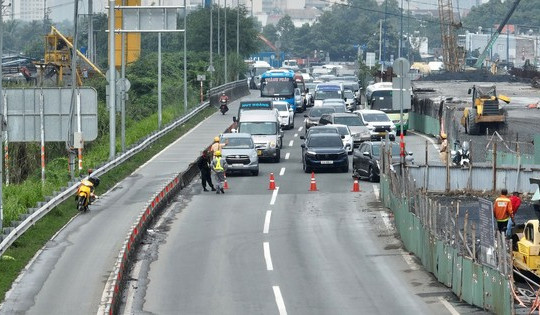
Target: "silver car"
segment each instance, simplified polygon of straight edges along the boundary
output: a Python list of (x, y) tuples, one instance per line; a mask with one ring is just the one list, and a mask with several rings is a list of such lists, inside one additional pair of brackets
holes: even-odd
[(226, 133), (221, 135), (220, 141), (224, 146), (221, 151), (224, 158), (226, 159), (228, 166), (227, 172), (249, 172), (256, 177), (259, 173), (259, 163), (257, 151), (251, 135), (246, 133)]

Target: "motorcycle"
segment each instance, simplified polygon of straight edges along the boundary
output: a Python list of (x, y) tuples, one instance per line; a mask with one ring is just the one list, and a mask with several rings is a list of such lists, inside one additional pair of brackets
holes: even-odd
[(94, 194), (94, 190), (99, 184), (99, 179), (96, 177), (90, 177), (90, 178), (82, 180), (76, 194), (77, 210), (83, 212), (85, 212), (89, 210), (88, 206), (98, 197)]
[(462, 145), (458, 139), (454, 143), (454, 150), (451, 150), (451, 156), (452, 164), (455, 166), (460, 166), (464, 168), (466, 168), (470, 167), (470, 146), (468, 141), (464, 141)]
[(221, 99), (220, 102), (220, 110), (223, 115), (229, 110), (227, 104), (228, 103), (227, 100), (223, 99)]

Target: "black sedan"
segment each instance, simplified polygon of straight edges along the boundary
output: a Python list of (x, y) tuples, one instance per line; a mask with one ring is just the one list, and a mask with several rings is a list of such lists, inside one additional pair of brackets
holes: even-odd
[(306, 142), (301, 144), (302, 150), (302, 154), (303, 170), (308, 173), (316, 169), (337, 169), (343, 172), (348, 172), (349, 168), (349, 161), (347, 152), (343, 145), (341, 137), (339, 134), (322, 133), (310, 135)]
[[(364, 178), (370, 181), (379, 181), (380, 177), (380, 157), (382, 150), (381, 146), (384, 145), (384, 142), (363, 142), (359, 147), (353, 151), (353, 176), (360, 178)], [(400, 148), (399, 143), (391, 142), (391, 148), (392, 164), (397, 164), (400, 160)], [(405, 160), (409, 164), (414, 164), (412, 153), (407, 153)]]

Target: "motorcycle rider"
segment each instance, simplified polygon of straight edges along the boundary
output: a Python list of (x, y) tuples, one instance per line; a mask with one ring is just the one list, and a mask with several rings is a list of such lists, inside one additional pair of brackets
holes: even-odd
[(224, 114), (227, 110), (228, 112), (228, 104), (229, 98), (226, 94), (224, 91), (220, 97), (219, 101), (220, 105), (220, 109)]
[(86, 190), (89, 188), (90, 192), (90, 196), (89, 203), (90, 204), (96, 199), (98, 199), (98, 196), (94, 193), (95, 189), (99, 184), (100, 183), (100, 179), (96, 176), (92, 176), (91, 174), (93, 173), (93, 169), (88, 169), (88, 176), (82, 180), (77, 191), (75, 198), (76, 201), (78, 201), (78, 197), (81, 190)]

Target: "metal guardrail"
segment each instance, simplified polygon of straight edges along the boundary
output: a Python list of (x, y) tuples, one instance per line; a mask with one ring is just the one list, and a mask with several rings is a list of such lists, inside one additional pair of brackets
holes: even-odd
[[(2, 240), (0, 244), (0, 255), (4, 254), (8, 247), (40, 219), (61, 203), (73, 196), (79, 185), (78, 181), (72, 184), (31, 213), (21, 222), (8, 233)], [(159, 131), (152, 134), (135, 146), (97, 169), (92, 173), (97, 176), (102, 175), (106, 173), (141, 151), (160, 138), (172, 130), (183, 124), (211, 104), (208, 100), (195, 108), (190, 112), (171, 123)], [(215, 91), (218, 92), (232, 90), (242, 86), (242, 84), (247, 84), (245, 80), (241, 80), (226, 84), (211, 90), (211, 93)]]

